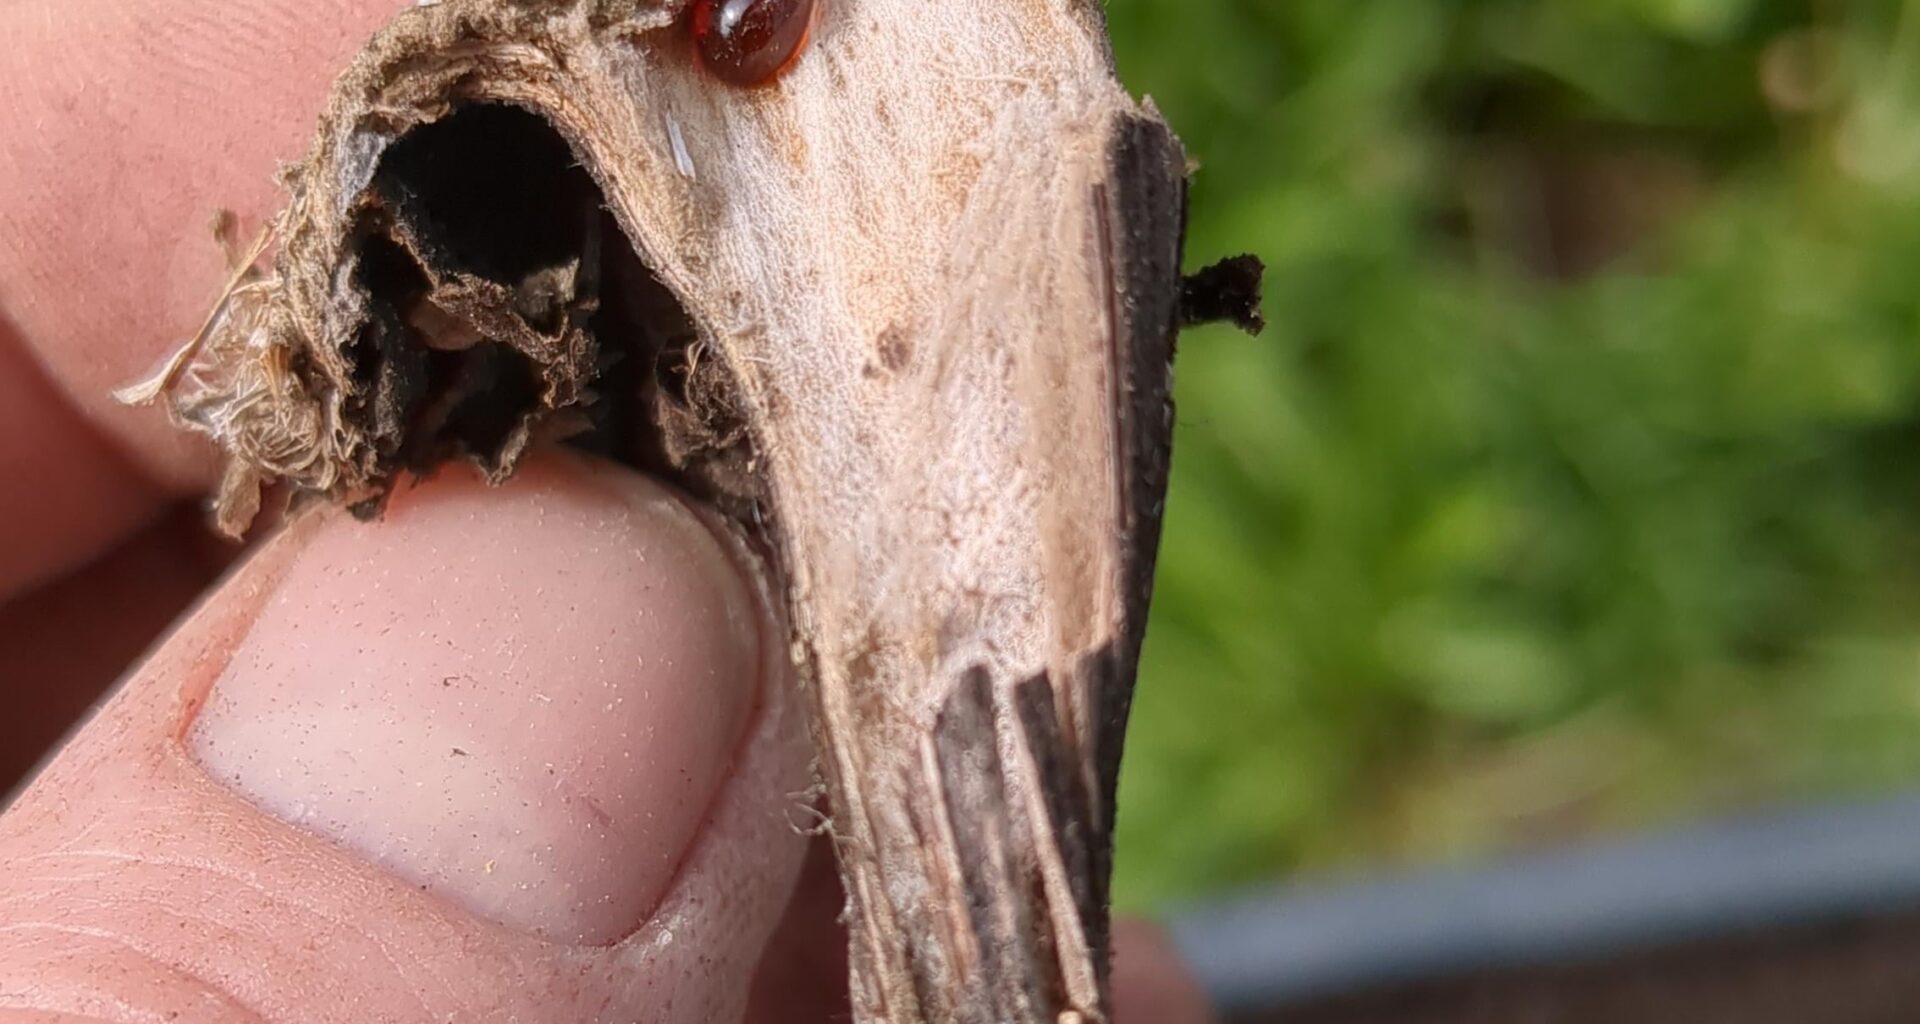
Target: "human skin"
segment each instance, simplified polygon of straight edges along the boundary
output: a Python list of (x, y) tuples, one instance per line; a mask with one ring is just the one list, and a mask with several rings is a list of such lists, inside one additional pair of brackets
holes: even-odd
[[(0, 747), (37, 751), (108, 673), (191, 600), (199, 601), (0, 819), (0, 1020), (371, 1021), (834, 1020), (847, 1012), (831, 862), (805, 837), (806, 741), (784, 668), (783, 628), (741, 553), (668, 489), (582, 457), (548, 456), (496, 491), (455, 468), (404, 488), (377, 524), (322, 509), (295, 516), (213, 582), (235, 553), (202, 540), (191, 511), (212, 483), (213, 456), (154, 412), (114, 406), (109, 390), (140, 376), (197, 326), (229, 271), (207, 227), (218, 202), (250, 233), (276, 205), (275, 163), (301, 153), (330, 78), (400, 0), (10, 0), (0, 13), (0, 455)], [(1120, 926), (1115, 995), (1122, 1023), (1204, 1021), (1207, 1010), (1163, 938), (1146, 925)]]

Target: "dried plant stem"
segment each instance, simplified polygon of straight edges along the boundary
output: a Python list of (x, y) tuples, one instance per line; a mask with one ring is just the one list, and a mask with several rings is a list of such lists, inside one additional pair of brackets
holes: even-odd
[(232, 455), (219, 520), (239, 531), (271, 481), (349, 502), (376, 501), (399, 471), (464, 457), (503, 477), (531, 443), (561, 437), (680, 480), (761, 543), (788, 603), (848, 898), (856, 1016), (896, 1024), (1105, 1021), (1113, 791), (1156, 548), (1169, 445), (1171, 344), (1180, 320), (1185, 157), (1165, 125), (1114, 82), (1099, 5), (1091, 0), (839, 0), (823, 4), (812, 50), (774, 87), (730, 89), (701, 74), (679, 22), (683, 0), (452, 0), (403, 13), (341, 77), (308, 158), (289, 172), (271, 274), (250, 281), (250, 253), (202, 333), (130, 401), (162, 397), (185, 425), (211, 433)]

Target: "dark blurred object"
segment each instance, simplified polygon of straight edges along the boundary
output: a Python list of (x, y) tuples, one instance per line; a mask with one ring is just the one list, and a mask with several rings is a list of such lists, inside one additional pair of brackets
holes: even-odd
[(1265, 326), (1261, 297), (1264, 266), (1256, 256), (1242, 255), (1223, 259), (1183, 279), (1180, 307), (1182, 321), (1187, 327), (1225, 321), (1253, 336), (1260, 334)]
[(1340, 887), (1283, 889), (1189, 912), (1175, 920), (1173, 933), (1212, 994), (1234, 1021), (1315, 1024), (1538, 1022), (1542, 1024), (1817, 1021), (1823, 1024), (1914, 1020), (1920, 992), (1920, 796), (1709, 825), (1639, 840), (1518, 859), (1480, 869), (1431, 871)]

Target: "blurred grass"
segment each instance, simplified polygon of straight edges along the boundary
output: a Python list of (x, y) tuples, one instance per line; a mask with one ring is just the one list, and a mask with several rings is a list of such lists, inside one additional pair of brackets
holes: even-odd
[(1268, 334), (1253, 340), (1214, 328), (1187, 333), (1178, 363), (1180, 415), (1167, 533), (1121, 796), (1118, 901), (1145, 908), (1280, 873), (1469, 856), (1778, 800), (1875, 790), (1920, 780), (1920, 65), (1920, 3), (1717, 0), (1430, 0), (1421, 4), (1304, 0), (1110, 0), (1122, 76), (1163, 108), (1196, 159), (1190, 261), (1252, 250), (1269, 261)]

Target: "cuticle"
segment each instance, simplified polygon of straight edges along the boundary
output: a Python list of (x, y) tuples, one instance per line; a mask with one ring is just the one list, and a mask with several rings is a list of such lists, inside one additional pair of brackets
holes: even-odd
[[(187, 738), (217, 684), (224, 678), (270, 601), (278, 595), (299, 556), (312, 541), (318, 522), (332, 517), (324, 511), (289, 522), (279, 534), (246, 559), (214, 587), (206, 601), (186, 615), (182, 623), (192, 623), (201, 616), (217, 611), (221, 618), (214, 627), (219, 635), (206, 645), (204, 653), (176, 689), (176, 709), (166, 734), (175, 748), (197, 766), (199, 761), (186, 750)], [(228, 592), (245, 578), (250, 592), (237, 598)], [(219, 607), (219, 601), (233, 599), (230, 607)]]
[(691, 840), (681, 849), (655, 898), (628, 932), (607, 943), (585, 948), (617, 948), (626, 944), (652, 924), (685, 882), (688, 868), (706, 844), (712, 822), (732, 795), (755, 738), (763, 731), (769, 710), (775, 706), (774, 688), (790, 677), (785, 639), (789, 629), (784, 602), (770, 585), (765, 556), (734, 524), (671, 487), (672, 496), (706, 527), (748, 593), (755, 621), (755, 676), (753, 701), (732, 744), (726, 767), (703, 808)]

